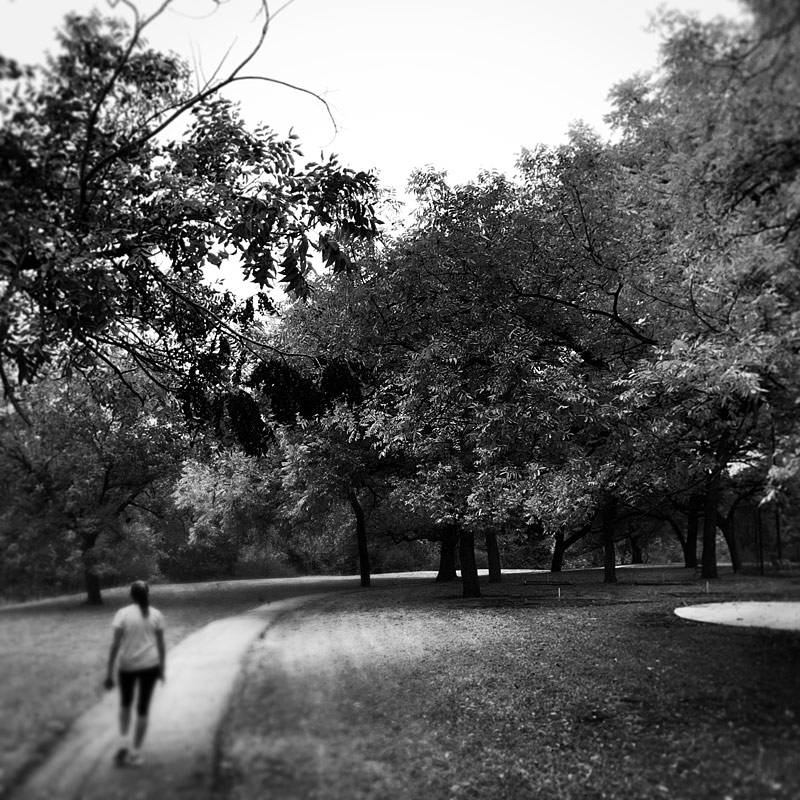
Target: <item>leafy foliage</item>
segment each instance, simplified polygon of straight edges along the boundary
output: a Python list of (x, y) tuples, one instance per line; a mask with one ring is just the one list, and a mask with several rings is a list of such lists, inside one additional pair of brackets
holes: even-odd
[(76, 375), (69, 382), (42, 379), (36, 386), (27, 388), (24, 399), (31, 410), (31, 425), (6, 411), (0, 431), (0, 469), (8, 491), (0, 521), (3, 558), (2, 577), (6, 590), (39, 591), (61, 585), (73, 586), (76, 579), (84, 575), (96, 578), (118, 574), (126, 568), (124, 558), (150, 558), (152, 569), (159, 547), (150, 534), (168, 511), (171, 482), (176, 477), (186, 442), (181, 426), (161, 397), (141, 386), (138, 396), (112, 380), (99, 390), (103, 377), (94, 373), (88, 380)]
[[(378, 223), (369, 200), (375, 184), (370, 175), (341, 167), (335, 158), (299, 166), (300, 151), (295, 136), (283, 141), (264, 126), (248, 131), (231, 102), (217, 94), (218, 85), (193, 93), (186, 66), (176, 57), (153, 51), (142, 44), (142, 22), (131, 29), (122, 20), (69, 15), (59, 39), (60, 50), (42, 69), (3, 69), (0, 202), (4, 223), (0, 239), (1, 300), (0, 339), (4, 387), (34, 379), (46, 362), (60, 357), (79, 364), (106, 359), (114, 348), (127, 352), (147, 374), (174, 389), (180, 385), (180, 375), (191, 368), (203, 381), (213, 380), (215, 369), (247, 347), (259, 358), (266, 345), (263, 335), (247, 336), (257, 314), (272, 309), (269, 289), (278, 281), (294, 296), (307, 297), (312, 254), (316, 249), (335, 269), (348, 270), (347, 241), (376, 235)], [(258, 287), (254, 298), (243, 301), (210, 287), (204, 277), (208, 266), (235, 265)], [(177, 138), (169, 138), (179, 121), (186, 126)]]
[[(733, 563), (732, 514), (743, 504), (795, 504), (800, 448), (798, 423), (800, 207), (797, 104), (800, 21), (794, 3), (749, 1), (752, 19), (734, 24), (663, 12), (663, 55), (657, 72), (623, 82), (612, 91), (612, 142), (577, 124), (563, 146), (522, 151), (516, 180), (489, 172), (460, 187), (432, 168), (411, 175), (417, 215), (405, 229), (376, 245), (375, 179), (329, 161), (302, 165), (296, 139), (281, 140), (265, 127), (249, 130), (215, 86), (192, 92), (183, 63), (143, 46), (139, 29), (97, 16), (68, 18), (59, 53), (40, 71), (0, 60), (0, 79), (13, 88), (2, 95), (0, 206), (9, 222), (0, 233), (0, 360), (5, 392), (16, 403), (14, 384), (35, 381), (53, 360), (73, 370), (103, 363), (124, 383), (119, 352), (180, 400), (184, 415), (198, 430), (211, 431), (228, 454), (186, 464), (178, 500), (193, 518), (196, 541), (251, 543), (260, 513), (301, 563), (333, 563), (321, 551), (342, 545), (348, 503), (363, 533), (365, 520), (397, 538), (400, 526), (430, 539), (445, 527), (472, 535), (497, 528), (514, 542), (603, 545), (613, 573), (613, 539), (676, 532), (690, 564), (698, 520), (704, 519), (704, 575), (714, 577), (717, 528), (726, 533)], [(235, 265), (258, 287), (253, 299), (242, 301), (207, 284), (208, 268)], [(277, 282), (297, 300), (275, 324), (263, 324)], [(325, 532), (318, 552), (307, 530), (321, 522)], [(207, 487), (225, 487), (226, 498), (209, 504)], [(323, 277), (310, 280), (315, 257), (325, 266)]]
[(671, 504), (686, 506), (692, 497), (706, 495), (707, 548), (714, 545), (714, 516), (726, 517), (743, 496), (776, 499), (796, 461), (797, 329), (795, 184), (796, 92), (797, 17), (786, 4), (753, 5), (754, 21), (740, 26), (666, 14), (661, 23), (666, 36), (660, 72), (622, 84), (613, 92), (618, 141), (608, 144), (582, 125), (572, 129), (568, 145), (523, 152), (518, 183), (490, 173), (465, 186), (451, 187), (435, 169), (414, 174), (410, 185), (418, 204), (416, 221), (382, 252), (361, 258), (358, 276), (328, 282), (324, 306), (299, 324), (310, 353), (337, 353), (364, 365), (368, 387), (349, 436), (379, 448), (382, 458), (404, 457), (414, 468), (393, 482), (393, 500), (442, 524), (537, 526), (547, 535), (578, 531), (613, 506), (632, 514), (660, 514)]

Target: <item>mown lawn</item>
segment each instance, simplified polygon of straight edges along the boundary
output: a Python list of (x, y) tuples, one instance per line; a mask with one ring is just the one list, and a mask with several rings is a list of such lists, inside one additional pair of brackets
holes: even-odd
[(800, 579), (723, 578), (708, 585), (682, 570), (620, 571), (620, 585), (603, 586), (601, 572), (562, 575), (510, 576), (500, 586), (483, 585), (485, 597), (471, 601), (459, 597), (457, 584), (380, 588), (333, 598), (272, 630), (252, 651), (220, 741), (217, 795), (226, 800), (323, 798), (327, 800), (376, 800), (387, 797), (425, 800), (562, 798), (573, 800), (672, 798), (678, 799), (793, 800), (800, 797), (800, 634), (687, 622), (673, 615), (676, 606), (716, 600), (800, 599)]
[[(221, 798), (477, 798), (800, 798), (800, 635), (706, 625), (679, 620), (672, 612), (678, 604), (733, 599), (800, 599), (800, 579), (723, 578), (708, 585), (682, 570), (620, 570), (620, 585), (604, 587), (600, 571), (508, 576), (500, 586), (483, 583), (484, 599), (463, 600), (458, 585), (375, 581), (373, 590), (357, 590), (357, 579), (323, 582), (253, 581), (153, 587), (153, 603), (166, 613), (170, 646), (208, 622), (288, 595), (341, 588), (354, 589), (271, 631), (252, 652), (220, 742), (217, 795)], [(86, 607), (79, 596), (0, 611), (0, 797), (65, 731), (73, 719), (100, 697), (112, 615), (127, 599), (126, 588), (107, 592), (104, 608)]]

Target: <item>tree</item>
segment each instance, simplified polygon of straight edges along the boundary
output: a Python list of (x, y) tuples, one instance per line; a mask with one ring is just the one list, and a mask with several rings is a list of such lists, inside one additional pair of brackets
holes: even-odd
[[(453, 187), (436, 171), (418, 173), (411, 182), (420, 204), (417, 222), (381, 253), (361, 259), (361, 274), (343, 286), (336, 314), (358, 318), (341, 327), (342, 334), (372, 372), (374, 387), (363, 407), (367, 435), (381, 443), (383, 455), (403, 453), (417, 468), (403, 488), (407, 501), (439, 522), (471, 532), (487, 523), (502, 524), (521, 511), (552, 536), (581, 530), (597, 517), (605, 534), (607, 580), (613, 580), (614, 508), (658, 509), (666, 499), (702, 494), (705, 503), (703, 573), (716, 575), (716, 524), (730, 465), (757, 451), (780, 448), (783, 478), (796, 442), (797, 288), (793, 269), (797, 236), (795, 139), (797, 15), (785, 4), (753, 4), (757, 22), (742, 28), (669, 16), (662, 70), (654, 81), (636, 79), (617, 89), (614, 119), (622, 135), (616, 144), (606, 144), (584, 127), (576, 127), (567, 146), (523, 153), (519, 184), (488, 173), (467, 186)], [(765, 97), (775, 96), (777, 119), (759, 112)], [(778, 422), (773, 446), (765, 436), (764, 416)]]
[[(656, 362), (641, 365), (639, 379), (647, 372), (653, 379), (652, 397), (664, 404), (664, 390), (673, 405), (667, 416), (676, 421), (701, 473), (690, 478), (705, 496), (703, 575), (714, 577), (717, 497), (729, 466), (756, 450), (779, 460), (790, 459), (797, 446), (796, 379), (798, 285), (792, 265), (798, 256), (797, 149), (796, 59), (800, 42), (800, 20), (794, 3), (749, 3), (752, 19), (738, 25), (718, 20), (709, 24), (673, 13), (661, 19), (665, 37), (661, 70), (652, 78), (629, 81), (616, 88), (616, 110), (612, 117), (621, 134), (621, 153), (630, 208), (646, 208), (643, 238), (654, 243), (653, 270), (641, 279), (642, 289), (657, 303), (672, 308), (684, 329), (659, 351)], [(775, 427), (763, 425), (766, 416)]]
[[(278, 281), (295, 297), (308, 297), (308, 276), (315, 251), (334, 272), (349, 269), (349, 243), (378, 232), (371, 202), (375, 181), (370, 175), (341, 167), (335, 157), (303, 164), (295, 135), (283, 140), (264, 126), (248, 129), (222, 90), (240, 80), (271, 80), (244, 71), (265, 40), (270, 20), (266, 2), (255, 3), (261, 15), (253, 46), (230, 71), (216, 70), (209, 81), (193, 86), (188, 68), (178, 57), (149, 49), (143, 37), (170, 5), (168, 0), (144, 18), (133, 3), (122, 4), (133, 16), (131, 24), (114, 17), (68, 15), (54, 55), (43, 66), (25, 67), (0, 58), (0, 374), (5, 396), (33, 429), (39, 424), (21, 400), (30, 396), (18, 386), (80, 369), (88, 381), (100, 373), (137, 392), (138, 380), (129, 370), (131, 366), (178, 399), (191, 425), (209, 425), (226, 442), (263, 454), (270, 434), (242, 377), (275, 354), (262, 319), (274, 309), (268, 292)], [(209, 270), (229, 262), (257, 288), (254, 297), (241, 301), (208, 280)], [(94, 552), (95, 533), (84, 536), (85, 560)]]
[(339, 504), (346, 503), (352, 511), (354, 518), (361, 587), (369, 587), (371, 582), (371, 571), (364, 509), (358, 493), (364, 489), (364, 450), (350, 445), (333, 418), (327, 417), (305, 426), (292, 434), (287, 431), (283, 437), (284, 460), (282, 468), (284, 479), (284, 488), (288, 495), (287, 501), (294, 507), (296, 516), (311, 504), (326, 500)]
[[(471, 536), (513, 520), (528, 526), (546, 516), (548, 534), (577, 515), (589, 516), (615, 474), (608, 466), (606, 440), (617, 413), (603, 400), (614, 393), (614, 373), (605, 365), (633, 358), (652, 341), (632, 323), (638, 310), (623, 303), (617, 282), (606, 292), (598, 240), (592, 233), (595, 255), (589, 265), (599, 277), (589, 291), (574, 267), (571, 281), (563, 280), (568, 268), (583, 251), (583, 241), (573, 236), (574, 225), (563, 225), (564, 200), (581, 205), (561, 178), (568, 174), (575, 184), (577, 160), (593, 175), (598, 169), (579, 140), (575, 150), (555, 158), (544, 152), (527, 160), (530, 175), (541, 166), (548, 180), (520, 186), (488, 173), (473, 184), (452, 188), (436, 173), (418, 173), (414, 185), (421, 204), (416, 225), (381, 252), (361, 258), (359, 275), (334, 281), (301, 330), (313, 341), (305, 352), (343, 355), (357, 362), (370, 377), (355, 436), (377, 444), (382, 458), (401, 458), (414, 467), (393, 490), (416, 515), (428, 516), (432, 526), (465, 532), (460, 544), (471, 551)], [(473, 561), (466, 552), (465, 593), (478, 591)], [(558, 507), (544, 507), (543, 493), (554, 499)], [(335, 345), (320, 330), (335, 330)], [(588, 314), (602, 320), (602, 326), (589, 324)]]
[(130, 530), (130, 523), (140, 519), (146, 523), (162, 513), (187, 445), (182, 425), (163, 396), (137, 381), (138, 395), (110, 377), (110, 370), (104, 370), (105, 381), (96, 368), (88, 377), (75, 373), (70, 380), (41, 378), (38, 384), (25, 390), (24, 399), (29, 408), (30, 425), (5, 409), (0, 437), (0, 465), (8, 490), (2, 516), (2, 534), (5, 554), (5, 582), (37, 586), (83, 574), (88, 603), (101, 603), (101, 578), (121, 567), (117, 553)]
[(263, 456), (248, 455), (235, 446), (208, 436), (205, 442), (195, 444), (190, 458), (185, 459), (172, 495), (176, 506), (188, 519), (188, 536), (184, 542), (176, 543), (165, 553), (161, 563), (162, 570), (169, 576), (193, 578), (231, 576), (244, 551), (256, 551), (279, 562), (283, 559), (279, 531), (283, 520), (279, 512), (282, 501), (280, 474), (280, 453), (276, 447)]
[[(6, 395), (15, 402), (14, 384), (34, 380), (47, 362), (106, 363), (113, 369), (115, 351), (123, 351), (151, 378), (172, 391), (199, 379), (210, 380), (222, 360), (233, 365), (246, 354), (260, 360), (270, 347), (253, 320), (273, 307), (267, 291), (278, 279), (295, 296), (307, 296), (311, 253), (316, 250), (334, 270), (348, 269), (347, 241), (376, 235), (377, 224), (370, 201), (375, 181), (370, 175), (341, 167), (335, 158), (300, 166), (296, 137), (282, 140), (264, 126), (249, 131), (221, 91), (236, 81), (253, 79), (242, 72), (265, 38), (270, 17), (263, 1), (260, 33), (252, 51), (226, 75), (217, 72), (207, 84), (192, 89), (187, 67), (179, 58), (148, 49), (142, 37), (170, 4), (166, 2), (148, 19), (136, 14), (132, 26), (117, 18), (67, 16), (58, 51), (43, 67), (22, 68), (3, 59), (0, 143), (0, 375)], [(207, 284), (205, 269), (231, 261), (257, 286), (255, 297), (242, 301)]]

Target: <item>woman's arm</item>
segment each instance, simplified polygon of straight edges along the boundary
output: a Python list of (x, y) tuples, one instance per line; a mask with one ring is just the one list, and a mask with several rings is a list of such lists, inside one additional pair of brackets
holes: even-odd
[(156, 630), (155, 633), (158, 652), (159, 656), (160, 678), (164, 683), (166, 679), (166, 651), (164, 637), (164, 630)]
[(123, 634), (122, 629), (115, 627), (109, 656), (107, 671), (107, 676), (105, 682), (106, 689), (110, 689), (114, 687), (113, 671), (114, 663), (119, 650)]

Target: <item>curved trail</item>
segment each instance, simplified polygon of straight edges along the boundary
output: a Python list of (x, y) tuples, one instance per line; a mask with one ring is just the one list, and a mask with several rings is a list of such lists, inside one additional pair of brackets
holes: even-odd
[[(187, 637), (169, 651), (167, 683), (158, 686), (151, 711), (150, 726), (144, 750), (146, 761), (144, 768), (114, 767), (112, 759), (118, 745), (117, 711), (118, 692), (109, 692), (100, 703), (80, 716), (47, 760), (10, 796), (15, 800), (130, 800), (136, 798), (189, 798), (199, 800), (208, 795), (213, 775), (215, 738), (240, 669), (242, 659), (253, 642), (281, 617), (333, 593), (304, 595), (265, 604), (247, 613), (215, 621)], [(298, 586), (298, 590), (308, 592), (309, 586)]]

